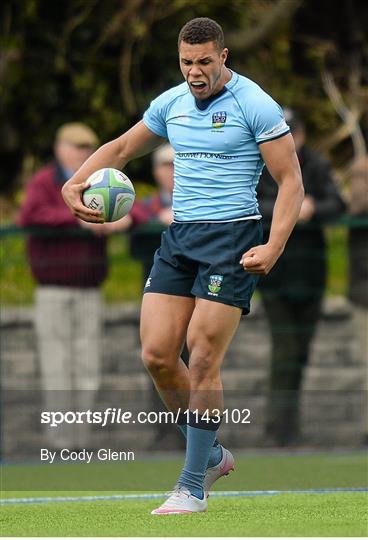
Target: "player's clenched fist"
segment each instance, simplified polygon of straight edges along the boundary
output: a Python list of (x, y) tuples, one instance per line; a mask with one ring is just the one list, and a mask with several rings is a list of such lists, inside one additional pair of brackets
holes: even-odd
[(273, 247), (268, 244), (263, 245), (255, 246), (243, 254), (239, 262), (243, 266), (244, 270), (252, 274), (267, 275), (270, 271), (283, 251), (277, 250)]

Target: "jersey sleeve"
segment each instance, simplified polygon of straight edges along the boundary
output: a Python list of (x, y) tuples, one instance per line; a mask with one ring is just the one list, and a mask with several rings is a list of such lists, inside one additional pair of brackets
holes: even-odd
[(280, 106), (267, 94), (264, 92), (252, 103), (252, 107), (249, 112), (250, 120), (250, 124), (257, 144), (274, 140), (285, 135), (291, 131), (285, 120), (283, 112)]
[(164, 94), (162, 94), (152, 101), (149, 107), (145, 112), (143, 116), (143, 121), (147, 128), (160, 137), (167, 138), (166, 113), (167, 103)]

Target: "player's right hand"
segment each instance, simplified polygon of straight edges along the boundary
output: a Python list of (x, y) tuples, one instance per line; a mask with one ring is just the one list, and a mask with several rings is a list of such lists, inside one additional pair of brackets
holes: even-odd
[(252, 274), (267, 275), (275, 264), (282, 252), (282, 250), (273, 246), (268, 241), (268, 243), (252, 247), (252, 248), (243, 254), (239, 262), (247, 272)]
[(73, 215), (84, 221), (92, 223), (105, 223), (101, 213), (97, 210), (93, 210), (85, 206), (82, 201), (82, 192), (90, 186), (88, 181), (81, 183), (74, 183), (70, 180), (65, 183), (62, 189), (62, 195), (66, 204), (70, 209)]

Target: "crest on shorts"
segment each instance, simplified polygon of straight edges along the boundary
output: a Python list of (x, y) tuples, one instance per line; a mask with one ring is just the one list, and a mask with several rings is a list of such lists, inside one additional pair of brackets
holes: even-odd
[(224, 127), (227, 117), (227, 113), (224, 111), (219, 111), (221, 112), (217, 112), (213, 113), (212, 118), (212, 127), (215, 128), (219, 128)]
[(222, 289), (223, 275), (211, 275), (209, 278), (209, 282), (208, 287), (209, 291), (208, 293), (209, 295), (218, 296), (218, 294), (221, 290)]

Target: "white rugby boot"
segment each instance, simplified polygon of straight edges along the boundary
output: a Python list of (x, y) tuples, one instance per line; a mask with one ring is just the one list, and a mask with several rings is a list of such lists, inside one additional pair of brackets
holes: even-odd
[(207, 509), (207, 500), (206, 496), (201, 500), (193, 496), (187, 488), (176, 486), (175, 487), (170, 496), (161, 506), (151, 511), (151, 514), (157, 515), (172, 514), (189, 514), (195, 512), (205, 512)]
[(205, 493), (205, 498), (209, 497), (209, 493), (212, 486), (217, 480), (223, 476), (227, 476), (230, 472), (234, 470), (234, 460), (233, 456), (230, 451), (223, 447), (222, 448), (222, 458), (220, 462), (216, 466), (206, 469), (203, 488)]

